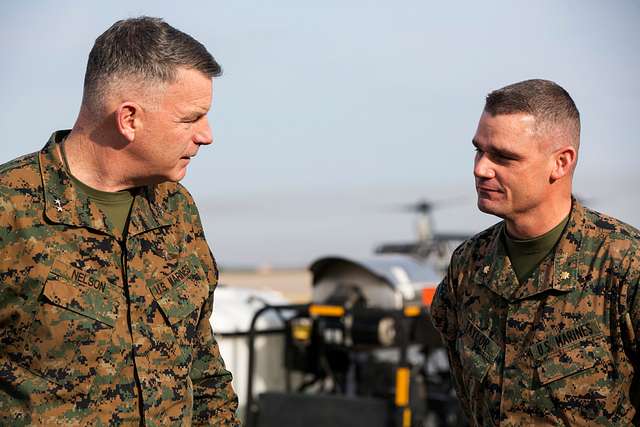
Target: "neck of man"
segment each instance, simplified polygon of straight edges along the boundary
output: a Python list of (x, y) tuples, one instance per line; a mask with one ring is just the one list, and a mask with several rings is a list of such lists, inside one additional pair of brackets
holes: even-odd
[(551, 198), (546, 203), (526, 212), (527, 213), (517, 215), (512, 218), (505, 218), (506, 231), (512, 238), (525, 240), (538, 237), (550, 231), (569, 215), (572, 205), (571, 190), (570, 188)]
[(92, 121), (82, 118), (82, 112), (72, 130), (63, 143), (68, 167), (72, 175), (85, 184), (98, 190), (110, 192), (116, 192), (137, 186), (127, 180), (127, 163), (124, 150), (126, 143), (116, 132), (105, 130), (110, 128), (103, 124), (91, 126)]

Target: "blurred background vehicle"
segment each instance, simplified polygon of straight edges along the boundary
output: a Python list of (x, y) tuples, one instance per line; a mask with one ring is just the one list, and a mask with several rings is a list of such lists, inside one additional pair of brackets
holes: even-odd
[[(418, 213), (417, 241), (404, 244), (382, 244), (376, 250), (376, 255), (363, 259), (334, 256), (321, 257), (310, 264), (307, 274), (293, 272), (276, 274), (274, 282), (269, 283), (269, 272), (257, 273), (255, 280), (270, 289), (281, 288), (282, 292), (263, 289), (220, 286), (216, 295), (213, 322), (222, 354), (234, 375), (234, 385), (240, 400), (240, 414), (247, 426), (386, 426), (463, 426), (464, 422), (448, 373), (448, 361), (437, 333), (430, 322), (429, 307), (436, 287), (443, 275), (443, 260), (450, 255), (451, 242), (465, 239), (465, 233), (440, 234), (434, 231), (429, 216), (432, 205), (422, 201), (410, 207)], [(234, 276), (222, 274), (233, 282)]]

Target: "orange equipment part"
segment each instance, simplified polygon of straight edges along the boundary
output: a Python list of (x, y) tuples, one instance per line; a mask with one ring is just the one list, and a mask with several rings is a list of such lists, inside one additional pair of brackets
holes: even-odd
[(426, 306), (430, 306), (436, 291), (435, 287), (431, 288), (423, 288), (422, 291), (422, 303)]

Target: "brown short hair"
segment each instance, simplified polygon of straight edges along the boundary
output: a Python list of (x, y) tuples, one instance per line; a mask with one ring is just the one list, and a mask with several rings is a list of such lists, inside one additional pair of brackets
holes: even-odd
[(577, 149), (579, 145), (580, 135), (580, 117), (579, 112), (573, 100), (567, 91), (554, 82), (540, 79), (531, 79), (512, 84), (487, 94), (484, 110), (493, 116), (507, 114), (523, 113), (532, 115), (536, 121), (536, 128), (543, 132), (550, 128), (558, 129), (566, 133), (570, 143)]
[(178, 67), (198, 70), (210, 78), (216, 77), (222, 74), (222, 68), (202, 44), (187, 34), (176, 29), (159, 18), (145, 16), (118, 21), (97, 38), (89, 55), (84, 82), (84, 102), (94, 103), (104, 96), (110, 82), (115, 79), (130, 78), (152, 83), (174, 83)]

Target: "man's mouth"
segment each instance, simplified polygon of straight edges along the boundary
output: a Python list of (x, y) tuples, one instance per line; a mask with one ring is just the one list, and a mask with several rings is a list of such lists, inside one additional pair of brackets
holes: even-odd
[(488, 192), (499, 192), (501, 191), (499, 188), (482, 186), (478, 186), (476, 187), (477, 191)]
[(476, 178), (475, 183), (475, 187), (477, 192), (495, 193), (502, 192), (502, 190), (499, 185), (495, 182), (491, 182), (490, 180), (480, 179)]
[(488, 183), (480, 183), (476, 182), (476, 188), (477, 194), (479, 198), (487, 198), (492, 199), (495, 197), (499, 197), (499, 195), (503, 193), (503, 190), (498, 186), (494, 184)]

